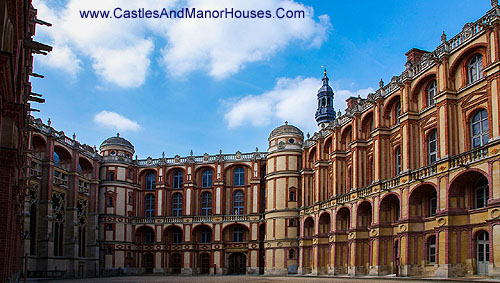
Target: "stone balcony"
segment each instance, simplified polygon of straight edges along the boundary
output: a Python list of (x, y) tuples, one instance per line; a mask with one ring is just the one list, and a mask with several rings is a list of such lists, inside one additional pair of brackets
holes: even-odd
[(132, 220), (132, 224), (171, 224), (194, 223), (223, 223), (232, 222), (236, 223), (245, 222), (258, 222), (263, 220), (263, 214), (252, 214), (250, 215), (227, 215), (205, 216), (182, 216), (148, 217), (137, 217)]

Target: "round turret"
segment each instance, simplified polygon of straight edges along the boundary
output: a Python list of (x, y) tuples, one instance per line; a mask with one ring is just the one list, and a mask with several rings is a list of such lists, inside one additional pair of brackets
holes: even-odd
[(302, 147), (304, 136), (302, 131), (296, 127), (285, 122), (285, 124), (274, 129), (271, 133), (268, 139), (269, 143), (269, 147), (268, 152), (280, 151), (283, 150), (300, 150)]

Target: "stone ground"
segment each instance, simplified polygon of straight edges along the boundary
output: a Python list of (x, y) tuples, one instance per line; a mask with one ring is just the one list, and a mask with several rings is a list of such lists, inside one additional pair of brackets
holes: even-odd
[[(396, 283), (400, 282), (413, 283), (444, 282), (500, 282), (500, 280), (495, 280), (481, 277), (441, 280), (433, 278), (406, 278), (384, 277), (322, 277), (300, 276), (277, 277), (271, 276), (258, 276), (253, 276), (134, 276), (112, 277), (93, 278), (66, 280), (45, 280), (42, 282), (48, 282), (61, 283), (65, 282), (72, 283), (88, 283), (92, 282), (101, 283), (117, 283), (150, 282), (176, 282), (221, 283), (227, 282), (248, 283), (277, 283), (284, 282), (288, 283), (323, 282), (339, 283), (343, 282), (354, 283), (367, 283), (371, 281), (376, 281), (372, 283)], [(29, 280), (33, 282), (36, 280)]]

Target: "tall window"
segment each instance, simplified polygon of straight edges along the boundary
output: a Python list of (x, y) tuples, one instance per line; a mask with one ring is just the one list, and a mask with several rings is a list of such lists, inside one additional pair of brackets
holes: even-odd
[(401, 173), (402, 169), (401, 151), (401, 150), (400, 146), (398, 146), (395, 151), (395, 161), (396, 175), (399, 175)]
[(243, 228), (239, 227), (235, 227), (233, 230), (232, 239), (233, 242), (243, 242)]
[(428, 85), (427, 92), (427, 105), (430, 106), (435, 104), (436, 102), (435, 97), (437, 93), (437, 85), (436, 80), (434, 80)]
[(395, 118), (396, 124), (399, 124), (400, 123), (401, 107), (401, 103), (399, 102), (397, 102), (395, 109), (395, 113), (396, 117)]
[(176, 170), (173, 175), (173, 188), (176, 189), (181, 189), (183, 186), (183, 172), (180, 170)]
[(476, 183), (475, 187), (474, 196), (474, 208), (481, 208), (486, 207), (489, 199), (489, 191), (488, 180), (484, 177), (483, 177)]
[(234, 215), (240, 215), (244, 214), (244, 195), (243, 191), (239, 190), (233, 193), (233, 209)]
[(428, 263), (436, 263), (436, 237), (434, 236), (430, 236), (428, 239), (428, 250), (427, 248), (428, 256)]
[(245, 185), (245, 174), (244, 169), (245, 168), (239, 167), (234, 170), (233, 186), (241, 186)]
[(295, 257), (295, 251), (292, 249), (290, 249), (289, 252), (289, 259), (294, 259)]
[(155, 190), (156, 178), (156, 174), (152, 172), (146, 175), (146, 190)]
[(110, 178), (107, 180), (112, 181), (114, 180), (114, 172), (109, 172), (108, 178)]
[(429, 216), (435, 216), (437, 212), (437, 195), (436, 191), (433, 191), (429, 200)]
[(201, 196), (201, 215), (203, 216), (207, 216), (212, 214), (212, 194), (209, 192), (203, 192)]
[(155, 216), (155, 198), (152, 194), (148, 194), (145, 199), (145, 217), (151, 217)]
[(212, 187), (212, 170), (208, 169), (207, 169), (203, 171), (202, 176), (202, 186), (203, 188)]
[(437, 159), (437, 130), (433, 129), (435, 130), (432, 130), (428, 137), (428, 158), (429, 164), (433, 164)]
[(173, 213), (172, 211), (173, 216), (181, 216), (183, 212), (183, 198), (181, 194), (180, 193), (176, 193), (174, 194), (173, 195), (173, 201), (172, 205), (173, 209)]
[(475, 56), (469, 61), (468, 67), (468, 71), (469, 83), (472, 83), (482, 78), (483, 77), (482, 70), (483, 65), (482, 60), (482, 55), (479, 54)]
[(60, 164), (60, 158), (58, 154), (56, 154), (58, 153), (54, 151), (54, 165), (59, 166)]
[(488, 143), (489, 137), (489, 133), (488, 114), (486, 110), (483, 109), (479, 111), (472, 117), (471, 122), (472, 148), (480, 147)]
[(211, 230), (208, 228), (204, 228), (201, 230), (200, 237), (200, 242), (203, 243), (210, 243), (211, 241)]

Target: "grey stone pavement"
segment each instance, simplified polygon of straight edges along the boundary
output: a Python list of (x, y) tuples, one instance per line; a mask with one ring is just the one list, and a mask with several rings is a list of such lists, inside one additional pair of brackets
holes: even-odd
[[(371, 281), (374, 283), (391, 283), (404, 282), (408, 283), (449, 282), (500, 282), (500, 280), (481, 277), (460, 278), (446, 279), (446, 280), (434, 278), (413, 278), (377, 277), (345, 277), (291, 276), (284, 277), (274, 276), (211, 276), (170, 276), (152, 275), (150, 276), (134, 276), (108, 277), (77, 279), (53, 280), (40, 280), (39, 282), (48, 282), (61, 283), (65, 282), (72, 283), (88, 283), (92, 282), (101, 283), (99, 282), (108, 283), (159, 282), (176, 282), (221, 283), (226, 282), (249, 283), (257, 282), (258, 283), (276, 283), (285, 282), (289, 283), (300, 282), (326, 282), (339, 283), (343, 282), (354, 283), (366, 283)], [(37, 282), (36, 280), (29, 280), (29, 282)]]

